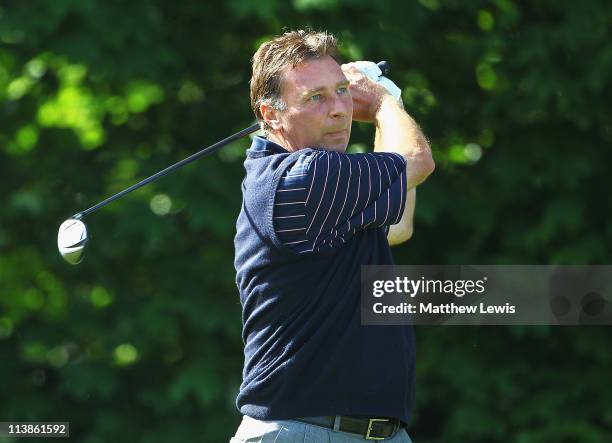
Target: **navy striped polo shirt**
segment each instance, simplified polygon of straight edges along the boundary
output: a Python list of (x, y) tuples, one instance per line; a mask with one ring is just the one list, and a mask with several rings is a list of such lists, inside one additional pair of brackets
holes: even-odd
[(246, 176), (242, 183), (243, 203), (236, 225), (235, 254), (236, 279), (242, 307), (244, 354), (243, 380), (236, 401), (240, 413), (262, 420), (286, 419), (327, 415), (380, 416), (396, 417), (408, 423), (414, 404), (414, 339), (412, 326), (361, 326), (360, 321), (360, 266), (365, 265), (383, 265), (394, 264), (386, 237), (389, 227), (400, 220), (406, 201), (406, 162), (401, 155), (393, 153), (344, 154), (309, 147), (293, 153), (262, 137), (255, 137), (245, 159)]

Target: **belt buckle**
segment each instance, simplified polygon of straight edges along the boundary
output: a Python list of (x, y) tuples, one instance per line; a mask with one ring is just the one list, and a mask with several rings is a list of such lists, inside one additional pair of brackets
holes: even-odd
[(375, 437), (371, 436), (372, 430), (375, 421), (376, 422), (387, 422), (391, 421), (389, 419), (371, 418), (369, 419), (368, 420), (368, 428), (365, 437), (366, 440), (383, 440), (387, 437)]

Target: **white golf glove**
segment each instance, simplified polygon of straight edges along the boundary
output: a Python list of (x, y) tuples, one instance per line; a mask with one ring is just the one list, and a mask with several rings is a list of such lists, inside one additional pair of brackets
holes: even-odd
[(397, 100), (401, 102), (401, 89), (392, 81), (386, 77), (382, 76), (382, 72), (375, 62), (368, 61), (358, 61), (354, 63), (355, 67), (365, 75), (372, 80), (380, 84)]

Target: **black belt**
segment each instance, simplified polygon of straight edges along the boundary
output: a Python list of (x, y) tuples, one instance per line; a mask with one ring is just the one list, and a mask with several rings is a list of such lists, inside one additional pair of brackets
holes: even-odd
[[(338, 416), (339, 425), (337, 430), (344, 432), (352, 433), (361, 435), (367, 440), (382, 440), (394, 436), (402, 424), (400, 420), (393, 418), (365, 418)], [(334, 429), (336, 416), (322, 416), (320, 417), (314, 417), (298, 418), (294, 420), (322, 426), (327, 428)]]

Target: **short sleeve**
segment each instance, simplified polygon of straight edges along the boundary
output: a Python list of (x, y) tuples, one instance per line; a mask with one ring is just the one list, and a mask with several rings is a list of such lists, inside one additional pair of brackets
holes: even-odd
[(281, 242), (299, 251), (310, 251), (329, 248), (347, 241), (359, 231), (365, 229), (384, 228), (388, 233), (388, 227), (400, 221), (406, 201), (406, 161), (400, 154), (385, 152), (378, 152), (362, 154), (343, 154), (330, 151), (317, 150), (310, 153), (299, 165), (288, 170), (277, 189), (274, 214), (275, 230)]

